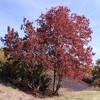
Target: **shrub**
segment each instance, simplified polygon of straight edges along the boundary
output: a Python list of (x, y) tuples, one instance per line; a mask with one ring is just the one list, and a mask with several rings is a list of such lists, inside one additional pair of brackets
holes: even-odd
[(98, 79), (100, 79), (100, 66), (95, 66), (92, 72), (93, 78), (93, 80)]
[(100, 86), (100, 66), (95, 66), (92, 72), (93, 77), (92, 81), (92, 85), (96, 86)]
[(30, 89), (28, 90), (32, 91), (32, 93), (36, 95), (40, 93), (45, 93), (45, 92), (49, 87), (49, 86), (51, 79), (47, 74), (43, 72), (42, 66), (38, 65), (37, 65), (35, 70), (32, 71), (34, 72), (30, 72), (28, 71), (24, 73), (21, 72), (23, 71), (19, 72), (18, 76), (19, 75), (16, 80), (19, 84), (19, 85), (25, 89)]
[(30, 71), (26, 69), (27, 67), (27, 65), (25, 64), (20, 64), (18, 61), (10, 60), (4, 63), (0, 63), (0, 68), (1, 72), (0, 73), (2, 73), (2, 76), (6, 77), (7, 80), (12, 83), (16, 86), (23, 90), (27, 91), (27, 90), (36, 95), (36, 94), (43, 93), (45, 94), (45, 92), (49, 87), (49, 86), (51, 79), (47, 74), (48, 73), (44, 73), (43, 70), (42, 65), (36, 65), (34, 70), (32, 72), (30, 69)]
[(86, 83), (91, 84), (92, 83), (92, 79), (88, 78), (83, 78), (82, 81)]
[(91, 85), (96, 87), (100, 87), (100, 79), (97, 79), (93, 80), (93, 81)]

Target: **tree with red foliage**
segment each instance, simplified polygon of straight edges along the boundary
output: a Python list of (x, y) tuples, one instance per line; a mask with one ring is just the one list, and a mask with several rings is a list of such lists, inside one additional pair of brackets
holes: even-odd
[[(38, 22), (40, 26), (39, 30), (38, 28), (38, 34), (39, 32), (42, 36), (42, 39), (45, 43), (46, 45), (49, 49), (47, 54), (48, 58), (48, 59), (52, 64), (52, 68), (54, 72), (54, 78), (53, 89), (53, 93), (56, 94), (60, 86), (60, 82), (62, 79), (62, 77), (63, 75), (71, 78), (80, 79), (84, 76), (86, 71), (88, 71), (88, 67), (85, 67), (92, 64), (92, 58), (91, 58), (93, 54), (92, 51), (92, 47), (88, 46), (88, 42), (92, 41), (91, 40), (91, 35), (92, 31), (89, 26), (89, 20), (84, 17), (86, 16), (80, 16), (74, 13), (70, 13), (70, 10), (66, 7), (61, 6), (59, 7), (54, 7), (49, 10), (46, 14), (42, 14), (39, 19)], [(55, 90), (55, 78), (57, 74), (59, 78), (57, 85)]]
[[(54, 74), (53, 75), (53, 94), (57, 94), (58, 91), (61, 85), (62, 77), (65, 76), (69, 78), (76, 79), (82, 79), (82, 78), (89, 70), (87, 66), (90, 66), (92, 63), (92, 54), (93, 56), (92, 47), (90, 46), (88, 46), (88, 44), (91, 40), (91, 35), (92, 31), (90, 27), (89, 26), (89, 20), (84, 16), (80, 16), (74, 13), (70, 13), (72, 12), (66, 7), (61, 6), (57, 7), (54, 7), (49, 10), (46, 14), (41, 14), (41, 15), (37, 21), (39, 25), (39, 27), (35, 30), (31, 22), (27, 21), (24, 17), (24, 22), (21, 28), (23, 29), (25, 34), (26, 34), (24, 38), (19, 38), (18, 34), (12, 30), (11, 31), (8, 27), (8, 32), (3, 40), (6, 47), (6, 50), (8, 54), (10, 54), (11, 57), (16, 60), (17, 59), (21, 62), (26, 62), (24, 63), (32, 66), (29, 68), (32, 72), (32, 67), (34, 70), (34, 64), (41, 63), (41, 64), (45, 70), (43, 71), (49, 70), (53, 70)], [(56, 84), (56, 77), (58, 77), (58, 81)]]

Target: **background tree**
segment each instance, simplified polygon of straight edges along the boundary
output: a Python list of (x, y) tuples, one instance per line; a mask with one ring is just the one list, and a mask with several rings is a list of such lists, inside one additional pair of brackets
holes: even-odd
[[(17, 32), (15, 32), (8, 27), (8, 32), (2, 40), (5, 46), (5, 54), (7, 54), (10, 59), (14, 59), (19, 64), (17, 65), (24, 64), (24, 67), (21, 68), (23, 68), (25, 73), (29, 70), (29, 73), (34, 73), (34, 69), (38, 67), (35, 66), (40, 65), (38, 66), (43, 68), (43, 72), (47, 72), (47, 70), (53, 70), (53, 95), (57, 94), (59, 89), (61, 85), (62, 78), (63, 76), (67, 76), (68, 78), (77, 79), (82, 79), (82, 78), (89, 70), (90, 69), (86, 66), (90, 66), (92, 63), (92, 55), (93, 55), (92, 51), (92, 47), (87, 44), (91, 41), (91, 34), (92, 32), (90, 27), (89, 26), (89, 20), (84, 17), (86, 16), (80, 16), (74, 13), (71, 13), (69, 9), (66, 7), (61, 6), (57, 7), (54, 7), (49, 10), (46, 14), (41, 14), (41, 15), (37, 21), (39, 25), (39, 27), (35, 29), (32, 25), (32, 22), (28, 21), (24, 17), (23, 24), (20, 28), (24, 30), (25, 36), (22, 38), (19, 37)], [(56, 82), (56, 79), (58, 79), (58, 82)], [(31, 85), (31, 80), (30, 83)]]
[(100, 59), (97, 59), (96, 61), (96, 65), (99, 66), (100, 66)]
[(92, 71), (92, 75), (93, 77), (92, 81), (92, 85), (97, 86), (99, 86), (100, 88), (100, 59), (97, 59), (96, 62), (96, 67), (95, 65)]

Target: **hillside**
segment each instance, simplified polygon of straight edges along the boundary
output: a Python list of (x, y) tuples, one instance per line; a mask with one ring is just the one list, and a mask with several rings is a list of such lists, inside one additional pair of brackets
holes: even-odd
[(63, 79), (63, 83), (62, 81), (63, 87), (60, 89), (59, 94), (60, 92), (60, 96), (56, 97), (52, 97), (51, 99), (51, 97), (41, 98), (36, 98), (33, 96), (25, 93), (19, 90), (7, 85), (4, 85), (1, 81), (0, 84), (0, 100), (100, 100), (100, 91), (91, 90), (91, 88), (86, 83), (82, 82), (79, 83), (73, 80)]

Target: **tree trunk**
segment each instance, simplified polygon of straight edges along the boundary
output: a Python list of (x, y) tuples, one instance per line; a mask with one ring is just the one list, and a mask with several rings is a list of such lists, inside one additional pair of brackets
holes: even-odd
[(61, 85), (62, 78), (62, 74), (59, 73), (58, 76), (58, 82), (56, 86), (55, 87), (56, 77), (56, 70), (54, 68), (54, 74), (53, 87), (53, 95), (58, 95), (58, 90), (60, 89)]
[(53, 82), (53, 96), (55, 93), (55, 87), (56, 75), (56, 71), (54, 67), (54, 71)]
[(58, 90), (60, 89), (61, 85), (61, 83), (60, 83), (62, 80), (62, 74), (58, 74), (58, 79), (59, 77), (58, 82), (56, 86), (56, 88), (54, 94), (54, 95), (58, 95)]

